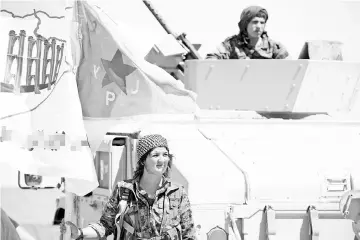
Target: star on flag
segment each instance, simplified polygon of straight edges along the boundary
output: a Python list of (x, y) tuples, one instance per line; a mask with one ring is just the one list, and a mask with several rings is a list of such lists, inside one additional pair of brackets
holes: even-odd
[(102, 83), (102, 87), (104, 87), (114, 82), (125, 94), (127, 94), (126, 87), (126, 77), (136, 70), (136, 68), (130, 65), (124, 64), (123, 58), (122, 54), (119, 49), (118, 49), (113, 57), (111, 61), (104, 59), (101, 58), (101, 61), (105, 71), (106, 71), (106, 74), (103, 79)]

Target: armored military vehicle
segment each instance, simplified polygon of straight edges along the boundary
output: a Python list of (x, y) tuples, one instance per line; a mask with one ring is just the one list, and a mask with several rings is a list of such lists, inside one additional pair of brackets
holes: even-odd
[[(359, 219), (360, 207), (357, 193), (360, 183), (359, 173), (360, 107), (358, 95), (360, 84), (360, 63), (343, 61), (341, 51), (341, 43), (334, 41), (310, 41), (306, 43), (299, 57), (292, 60), (201, 60), (196, 52), (198, 47), (189, 43), (184, 34), (174, 35), (148, 1), (143, 0), (167, 32), (175, 37), (185, 49), (186, 61), (181, 65), (185, 53), (163, 44), (155, 45), (146, 57), (148, 61), (159, 66), (184, 83), (187, 88), (197, 93), (197, 100), (200, 110), (194, 114), (178, 114), (138, 116), (118, 119), (118, 124), (108, 131), (97, 151), (94, 161), (100, 186), (85, 196), (75, 196), (70, 194), (59, 204), (58, 208), (66, 208), (65, 219), (73, 221), (81, 228), (98, 219), (116, 181), (132, 178), (137, 160), (135, 147), (139, 136), (150, 133), (160, 133), (168, 139), (170, 150), (175, 156), (171, 179), (185, 186), (191, 202), (198, 236), (201, 240), (244, 239), (252, 240), (259, 239), (352, 239), (359, 236), (359, 229), (356, 223)], [(59, 220), (64, 216), (56, 214), (55, 219)]]
[(97, 152), (94, 162), (100, 186), (86, 196), (73, 198), (72, 204), (67, 206), (73, 214), (67, 217), (82, 227), (100, 218), (102, 209), (115, 183), (120, 180), (132, 177), (136, 162), (135, 146), (139, 136), (149, 133), (161, 133), (169, 139), (170, 150), (175, 156), (174, 166), (171, 177), (174, 181), (184, 185), (189, 194), (199, 239), (353, 239), (358, 230), (351, 225), (358, 219), (360, 206), (355, 193), (359, 188), (359, 159), (360, 123), (357, 114), (360, 109), (358, 94), (360, 83), (360, 63), (332, 60), (299, 59), (295, 60), (231, 60), (225, 61), (203, 60), (189, 60), (185, 62), (183, 83), (198, 94), (197, 102), (201, 110), (193, 115), (155, 115), (120, 119), (118, 125), (108, 131)]
[[(197, 93), (197, 100), (200, 110), (196, 114), (136, 116), (118, 119), (118, 124), (108, 131), (97, 151), (94, 161), (100, 186), (84, 196), (68, 194), (57, 202), (53, 223), (58, 224), (64, 219), (74, 221), (80, 228), (98, 219), (115, 183), (120, 180), (132, 177), (137, 162), (135, 147), (138, 137), (148, 133), (159, 133), (168, 138), (171, 152), (176, 156), (171, 178), (184, 186), (189, 194), (199, 239), (347, 239), (357, 237), (359, 230), (356, 223), (360, 210), (357, 192), (359, 188), (359, 151), (360, 129), (359, 112), (360, 63), (341, 61), (339, 43), (330, 41), (307, 43), (298, 60), (231, 60), (225, 61), (199, 60), (195, 52), (198, 47), (189, 44), (183, 34), (177, 37), (188, 50), (189, 59), (183, 65), (178, 63), (183, 59), (177, 55), (165, 56), (160, 45), (154, 47), (147, 57), (148, 61), (158, 65), (184, 83), (187, 88)], [(52, 86), (50, 79), (48, 83), (36, 83), (30, 88), (35, 92)], [(26, 177), (19, 175), (18, 181), (26, 181)], [(51, 202), (45, 207), (52, 208), (55, 203)], [(68, 232), (62, 238), (69, 239)], [(20, 90), (27, 89), (17, 84)], [(47, 234), (43, 239), (49, 239)]]

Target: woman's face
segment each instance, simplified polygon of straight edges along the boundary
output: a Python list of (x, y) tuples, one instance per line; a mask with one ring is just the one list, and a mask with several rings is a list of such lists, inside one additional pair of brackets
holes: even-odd
[(152, 150), (148, 155), (145, 162), (145, 168), (148, 173), (161, 176), (165, 173), (168, 167), (169, 159), (170, 161), (168, 150), (164, 147), (157, 147)]
[(254, 17), (249, 23), (247, 27), (247, 30), (249, 37), (254, 38), (256, 38), (261, 37), (261, 36), (264, 31), (266, 22), (264, 18), (258, 17)]

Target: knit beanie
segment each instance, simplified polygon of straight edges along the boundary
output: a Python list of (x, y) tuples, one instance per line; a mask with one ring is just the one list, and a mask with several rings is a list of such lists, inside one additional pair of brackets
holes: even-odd
[(137, 154), (138, 160), (140, 160), (142, 156), (150, 150), (157, 147), (166, 147), (168, 150), (168, 146), (166, 138), (158, 134), (153, 134), (149, 135), (146, 135), (142, 137), (138, 140), (137, 149)]

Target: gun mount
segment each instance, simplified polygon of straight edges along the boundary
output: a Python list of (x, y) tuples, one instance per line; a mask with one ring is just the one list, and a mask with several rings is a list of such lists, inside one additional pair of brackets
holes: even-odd
[(171, 38), (166, 39), (161, 43), (154, 45), (145, 58), (149, 62), (158, 66), (162, 68), (170, 74), (177, 80), (183, 80), (184, 74), (184, 66), (183, 62), (190, 59), (202, 59), (201, 55), (197, 52), (200, 47), (200, 44), (192, 44), (186, 37), (186, 33), (177, 34), (171, 30), (164, 20), (156, 10), (152, 4), (147, 0), (143, 0), (143, 2), (156, 19), (166, 32)]

